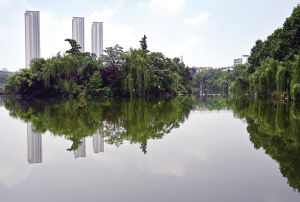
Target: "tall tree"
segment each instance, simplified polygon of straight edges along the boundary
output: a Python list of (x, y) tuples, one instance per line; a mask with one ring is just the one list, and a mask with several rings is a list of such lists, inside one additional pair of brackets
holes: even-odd
[(76, 40), (72, 39), (65, 39), (65, 41), (69, 42), (71, 46), (71, 49), (66, 51), (66, 53), (67, 53), (71, 55), (78, 55), (80, 54), (80, 50), (81, 48), (79, 44), (78, 44)]
[(147, 52), (147, 38), (145, 34), (140, 42), (141, 48), (142, 50), (146, 50)]

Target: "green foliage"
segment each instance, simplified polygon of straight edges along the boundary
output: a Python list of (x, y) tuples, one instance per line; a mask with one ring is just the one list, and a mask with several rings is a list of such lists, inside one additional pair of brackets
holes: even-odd
[(288, 88), (287, 86), (289, 77), (289, 73), (286, 67), (281, 66), (280, 65), (276, 74), (276, 84), (277, 90), (282, 91), (280, 92), (285, 92)]
[[(254, 92), (262, 97), (267, 97), (273, 95), (295, 95), (296, 92), (291, 92), (295, 84), (300, 82), (300, 30), (300, 5), (296, 6), (294, 9), (292, 15), (284, 21), (283, 27), (276, 30), (264, 41), (258, 40), (252, 49), (251, 54), (248, 60), (250, 64), (244, 77), (245, 79), (249, 81), (249, 87), (248, 92)], [(240, 86), (242, 80), (238, 79), (234, 82), (234, 86)], [(240, 90), (242, 88), (236, 88), (236, 90)], [(296, 86), (294, 90), (298, 90)]]
[[(245, 73), (246, 74), (248, 69), (250, 68), (248, 64), (243, 64), (245, 65), (239, 65), (235, 67), (232, 71), (222, 71), (218, 69), (214, 69), (206, 71), (203, 71), (196, 74), (193, 79), (193, 87), (198, 90), (195, 92), (199, 91), (203, 94), (228, 94), (232, 88), (239, 89), (239, 93), (244, 92), (244, 84), (238, 87), (237, 86), (242, 84), (240, 83), (234, 86), (233, 83), (237, 78), (244, 81), (246, 79), (238, 77), (243, 77)], [(243, 91), (240, 91), (240, 89), (243, 89)]]
[(112, 95), (111, 89), (109, 87), (105, 87), (101, 89), (101, 93), (103, 96), (107, 96), (107, 97)]
[(69, 42), (71, 46), (71, 49), (66, 51), (67, 54), (74, 55), (78, 55), (80, 54), (80, 50), (81, 48), (79, 44), (78, 44), (76, 40), (72, 39), (65, 39), (65, 41)]
[(81, 93), (82, 87), (86, 89), (87, 82), (94, 72), (99, 70), (100, 64), (93, 56), (87, 53), (82, 54), (58, 56), (50, 58), (46, 60), (42, 59), (35, 59), (29, 69), (24, 69), (10, 77), (8, 83), (5, 85), (4, 92), (11, 95), (16, 95), (16, 94), (27, 97), (35, 97), (40, 96), (44, 97), (55, 96), (76, 97)]
[(8, 77), (11, 76), (11, 73), (0, 72), (0, 92), (2, 92), (5, 84), (8, 82)]
[(294, 84), (291, 90), (291, 98), (295, 101), (300, 101), (300, 83), (296, 83), (298, 84)]
[(147, 51), (147, 38), (145, 34), (140, 42), (141, 48), (141, 49)]
[(123, 75), (126, 75), (122, 81), (122, 91), (124, 95), (131, 96), (144, 96), (166, 94), (186, 94), (190, 92), (191, 87), (191, 77), (187, 67), (179, 60), (175, 58), (172, 60), (166, 57), (162, 54), (153, 52), (149, 54), (143, 50), (132, 50), (125, 56), (125, 62), (123, 66)]
[(101, 75), (103, 79), (103, 86), (107, 86), (111, 88), (113, 94), (116, 94), (120, 95), (121, 94), (120, 90), (122, 79), (124, 76), (122, 70), (123, 65), (125, 61), (125, 54), (122, 47), (118, 45), (117, 45), (113, 47), (109, 47), (104, 50), (105, 55), (102, 55), (101, 59), (104, 65), (101, 69)]
[(233, 89), (235, 93), (238, 93), (242, 95), (246, 93), (248, 89), (249, 85), (249, 83), (246, 78), (242, 77), (237, 77), (237, 78), (234, 83), (233, 85)]
[(74, 39), (66, 39), (73, 47), (62, 56), (60, 54), (46, 60), (42, 58), (33, 60), (30, 68), (19, 72), (10, 78), (4, 90), (6, 94), (15, 95), (19, 95), (27, 97), (47, 97), (51, 96), (72, 97), (83, 97), (87, 95), (97, 96), (101, 95), (108, 96), (151, 96), (185, 94), (191, 93), (191, 76), (187, 67), (177, 58), (171, 59), (167, 58), (161, 53), (150, 53), (144, 50), (136, 50), (132, 49), (128, 52), (124, 52), (122, 47), (118, 45), (106, 49), (100, 59), (97, 59), (94, 54), (79, 52), (80, 48)]
[(261, 62), (269, 58), (273, 58), (278, 61), (289, 60), (293, 60), (294, 56), (300, 53), (300, 5), (294, 8), (292, 15), (284, 21), (283, 27), (276, 30), (264, 41), (258, 40), (253, 48), (252, 48), (250, 57), (248, 62), (256, 67), (260, 66)]
[[(43, 91), (43, 85), (42, 80), (38, 74), (34, 73), (27, 69), (23, 69), (18, 73), (11, 76), (10, 76), (8, 81), (5, 85), (4, 88), (4, 92), (12, 95), (19, 94), (25, 97), (30, 97), (32, 94), (35, 95), (41, 94)], [(16, 93), (19, 92), (21, 93)]]
[(102, 84), (102, 79), (99, 73), (100, 72), (94, 72), (92, 76), (90, 78), (87, 85), (87, 90), (88, 94), (96, 96), (97, 95), (99, 95), (100, 91), (100, 87)]

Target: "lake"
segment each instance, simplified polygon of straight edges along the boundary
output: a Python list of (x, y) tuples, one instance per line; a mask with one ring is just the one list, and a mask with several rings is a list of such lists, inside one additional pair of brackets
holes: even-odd
[(296, 103), (286, 103), (271, 101), (251, 100), (244, 98), (229, 98), (218, 96), (198, 97), (192, 96), (164, 99), (128, 98), (114, 98), (63, 100), (24, 100), (8, 98), (0, 98), (0, 125), (1, 129), (0, 142), (0, 202), (29, 201), (33, 202), (88, 201), (146, 201), (153, 202), (196, 201), (217, 202), (221, 201), (266, 202), (300, 202), (300, 105)]

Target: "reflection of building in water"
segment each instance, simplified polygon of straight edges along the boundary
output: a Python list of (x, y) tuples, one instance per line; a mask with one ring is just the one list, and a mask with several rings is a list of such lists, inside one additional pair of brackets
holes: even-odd
[(75, 158), (82, 157), (86, 157), (86, 149), (85, 138), (83, 138), (79, 141), (81, 141), (81, 143), (78, 147), (74, 152)]
[(34, 129), (31, 123), (27, 123), (27, 140), (28, 158), (28, 163), (42, 163), (42, 135), (34, 132)]
[(94, 153), (104, 152), (104, 137), (97, 132), (97, 134), (94, 134), (93, 137), (93, 145)]

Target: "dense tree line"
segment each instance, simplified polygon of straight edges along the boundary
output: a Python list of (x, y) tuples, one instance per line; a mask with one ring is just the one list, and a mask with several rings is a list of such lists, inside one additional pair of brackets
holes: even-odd
[(269, 35), (265, 41), (258, 40), (252, 49), (249, 59), (250, 66), (247, 73), (241, 76), (235, 81), (233, 89), (237, 92), (242, 92), (250, 94), (255, 94), (261, 97), (266, 97), (272, 95), (280, 95), (300, 101), (300, 5), (294, 8), (292, 15), (286, 19), (282, 27), (277, 29), (270, 35)]
[(42, 58), (33, 60), (30, 68), (24, 69), (10, 77), (5, 87), (5, 93), (12, 95), (20, 95), (24, 97), (41, 97), (60, 96), (64, 97), (107, 96), (152, 96), (167, 95), (186, 94), (192, 92), (192, 78), (188, 69), (182, 61), (178, 58), (171, 59), (166, 57), (161, 53), (155, 52), (151, 52), (147, 50), (146, 38), (143, 38), (142, 49), (131, 49), (125, 52), (119, 45), (113, 47), (109, 47), (104, 50), (104, 54), (99, 59), (93, 54), (79, 52), (80, 47), (75, 40), (70, 39), (66, 39), (70, 44), (72, 48), (63, 55), (57, 54), (56, 56), (46, 60)]
[(226, 93), (230, 91), (236, 94), (245, 94), (263, 97), (277, 96), (281, 95), (282, 98), (288, 97), (296, 101), (300, 100), (300, 5), (294, 8), (292, 15), (286, 19), (282, 27), (277, 29), (264, 41), (258, 40), (252, 49), (248, 64), (235, 67), (233, 71), (226, 72), (222, 72), (219, 70), (212, 70), (198, 73), (194, 77), (193, 87), (201, 89), (203, 93)]
[(212, 69), (207, 71), (203, 71), (198, 73), (194, 75), (193, 80), (193, 86), (194, 92), (204, 94), (226, 94), (230, 91), (232, 90), (233, 84), (237, 77), (238, 77), (246, 72), (245, 70), (247, 69), (249, 65), (247, 64), (245, 65), (239, 65), (232, 70), (223, 71), (219, 69)]

